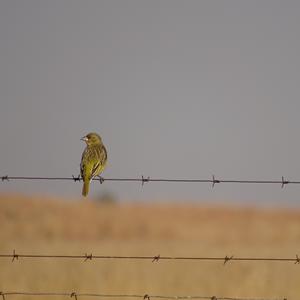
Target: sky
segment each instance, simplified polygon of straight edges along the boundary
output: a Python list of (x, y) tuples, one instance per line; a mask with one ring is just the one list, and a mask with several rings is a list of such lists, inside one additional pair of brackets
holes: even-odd
[[(109, 0), (105, 1), (51, 0), (1, 0), (0, 8), (0, 176), (70, 176), (79, 174), (79, 165), (84, 145), (80, 138), (88, 132), (94, 131), (100, 134), (108, 151), (108, 165), (102, 177), (131, 177), (209, 179), (214, 174), (218, 179), (281, 180), (281, 175), (290, 180), (300, 180), (299, 140), (300, 82), (300, 1), (227, 1)], [(249, 205), (257, 203), (265, 205), (300, 205), (300, 185), (288, 185), (283, 189), (278, 185), (241, 185), (219, 184), (213, 190), (210, 184), (194, 183), (189, 184), (155, 183), (105, 182), (101, 185), (95, 182), (91, 185), (91, 196), (109, 192), (119, 199), (141, 201), (178, 200), (220, 203), (231, 201)], [(10, 181), (0, 183), (0, 191), (45, 194), (67, 197), (81, 196), (81, 183), (38, 181)]]

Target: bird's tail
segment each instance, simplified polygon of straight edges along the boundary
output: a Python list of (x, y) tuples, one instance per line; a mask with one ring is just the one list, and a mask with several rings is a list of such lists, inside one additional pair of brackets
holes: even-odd
[(89, 187), (90, 181), (88, 180), (84, 180), (82, 191), (82, 195), (85, 196), (87, 196), (89, 191)]

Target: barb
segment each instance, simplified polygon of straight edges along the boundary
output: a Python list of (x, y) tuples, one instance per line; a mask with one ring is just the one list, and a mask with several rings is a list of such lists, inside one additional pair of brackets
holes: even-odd
[(287, 180), (285, 180), (285, 179), (282, 175), (282, 182), (281, 187), (282, 189), (285, 185), (291, 183)]
[(15, 248), (13, 251), (12, 257), (12, 261), (13, 263), (15, 259), (18, 260), (19, 256), (20, 255), (16, 254)]
[(92, 260), (93, 256), (92, 253), (88, 255), (86, 252), (85, 257), (85, 261), (84, 259), (85, 263), (87, 260)]
[(9, 175), (6, 175), (1, 177), (2, 182), (5, 181), (9, 181), (8, 176)]
[(213, 189), (216, 183), (220, 183), (220, 180), (215, 179), (215, 177), (213, 174), (212, 179), (212, 187)]
[(73, 175), (72, 176), (72, 177), (74, 181), (75, 182), (79, 181), (80, 182), (82, 178), (81, 178), (79, 174), (77, 177)]
[(161, 260), (176, 261), (174, 260), (187, 261), (218, 261), (223, 262), (223, 265), (230, 261), (240, 262), (244, 261), (245, 262), (291, 262), (295, 264), (300, 264), (300, 258), (297, 253), (295, 257), (237, 257), (233, 255), (229, 256), (218, 257), (200, 256), (161, 256), (160, 254), (153, 256), (130, 256), (108, 255), (97, 255), (89, 254), (85, 253), (84, 255), (60, 255), (38, 254), (17, 254), (14, 249), (12, 254), (0, 254), (0, 259), (11, 258), (13, 262), (15, 260), (19, 260), (23, 258), (36, 259), (79, 259), (85, 262), (85, 261), (89, 260), (93, 261), (96, 259), (118, 260), (122, 259), (129, 260), (148, 260), (152, 262), (157, 262)]
[(138, 298), (142, 300), (158, 299), (178, 299), (176, 300), (185, 299), (196, 299), (219, 300), (286, 300), (286, 298), (252, 298), (230, 297), (226, 297), (206, 296), (198, 295), (192, 296), (184, 295), (180, 296), (164, 295), (154, 295), (146, 294), (142, 295), (136, 294), (105, 294), (91, 293), (61, 292), (63, 293), (55, 292), (22, 292), (15, 291), (11, 292), (0, 292), (0, 294), (3, 298), (6, 296), (62, 296), (74, 298), (76, 300), (81, 297), (87, 297), (110, 298)]
[[(92, 180), (102, 183), (105, 181), (120, 182), (140, 182), (143, 186), (144, 183), (155, 182), (183, 183), (211, 183), (213, 188), (217, 183), (238, 184), (270, 184), (279, 185), (283, 188), (286, 184), (300, 184), (300, 181), (294, 181), (286, 180), (282, 175), (281, 180), (248, 180), (232, 179), (228, 180), (222, 179), (216, 179), (214, 174), (211, 179), (184, 179), (162, 178), (154, 178), (146, 177), (142, 176), (141, 178), (104, 178), (100, 176), (93, 178)], [(41, 180), (64, 181), (70, 181), (79, 182), (83, 179), (79, 176), (81, 175), (76, 176), (72, 175), (71, 177), (45, 177), (39, 176), (35, 177), (27, 176), (10, 176), (6, 175), (4, 176), (0, 176), (2, 182), (8, 181), (19, 180)]]
[(145, 183), (146, 183), (150, 181), (150, 177), (148, 176), (146, 179), (142, 174), (142, 180), (141, 178), (142, 182), (142, 187), (144, 184)]
[(160, 258), (160, 254), (156, 255), (158, 256), (154, 256), (152, 262), (158, 262)]
[(223, 262), (224, 266), (225, 266), (228, 261), (233, 260), (234, 256), (233, 255), (229, 257), (226, 255), (224, 259), (224, 264)]

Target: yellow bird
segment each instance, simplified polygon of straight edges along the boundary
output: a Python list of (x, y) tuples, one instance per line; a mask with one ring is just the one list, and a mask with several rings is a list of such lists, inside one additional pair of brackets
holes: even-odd
[(90, 182), (94, 177), (99, 175), (104, 169), (106, 165), (107, 159), (107, 152), (105, 146), (103, 145), (101, 137), (96, 133), (90, 133), (80, 139), (86, 143), (86, 147), (82, 154), (82, 157), (80, 167), (80, 171), (83, 181), (82, 196), (88, 196)]

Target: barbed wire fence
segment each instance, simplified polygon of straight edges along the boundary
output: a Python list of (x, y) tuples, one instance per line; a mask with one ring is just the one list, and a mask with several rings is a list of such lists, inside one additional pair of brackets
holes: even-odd
[[(300, 258), (297, 253), (295, 257), (237, 257), (233, 255), (229, 256), (219, 257), (189, 256), (161, 256), (160, 254), (153, 256), (130, 256), (108, 255), (93, 255), (93, 253), (81, 255), (73, 255), (25, 254), (21, 254), (13, 250), (13, 253), (0, 254), (0, 259), (9, 258), (13, 262), (22, 258), (37, 259), (80, 259), (85, 262), (99, 259), (116, 260), (149, 260), (153, 262), (157, 262), (161, 260), (176, 261), (221, 261), (224, 266), (230, 261), (239, 262), (284, 262), (300, 264)], [(279, 298), (251, 298), (229, 297), (205, 296), (198, 295), (194, 296), (189, 296), (185, 295), (179, 296), (154, 295), (146, 294), (142, 295), (134, 294), (102, 294), (92, 293), (62, 292), (22, 292), (18, 291), (8, 292), (0, 291), (0, 296), (4, 300), (10, 296), (62, 296), (74, 298), (76, 300), (81, 297), (116, 298), (139, 298), (144, 300), (159, 299), (196, 299), (219, 300), (287, 300), (287, 297)], [(140, 182), (142, 186), (146, 183), (155, 182), (182, 183), (210, 183), (213, 189), (216, 184), (255, 184), (280, 185), (282, 189), (289, 184), (300, 184), (300, 181), (291, 181), (282, 176), (280, 180), (261, 180), (223, 179), (216, 178), (213, 174), (211, 178), (205, 179), (186, 179), (164, 178), (156, 178), (144, 177), (143, 174), (140, 178), (104, 178), (99, 176), (92, 179), (101, 183), (106, 182)], [(18, 180), (40, 180), (63, 181), (68, 181), (79, 182), (83, 180), (80, 176), (62, 177), (28, 176), (12, 176), (6, 175), (0, 177), (2, 182)]]
[(81, 297), (86, 297), (109, 298), (131, 298), (129, 299), (138, 298), (143, 300), (160, 299), (190, 299), (223, 300), (287, 300), (287, 298), (251, 298), (229, 297), (205, 296), (198, 295), (192, 296), (187, 296), (157, 295), (143, 294), (145, 295), (133, 294), (104, 294), (92, 293), (62, 292), (20, 292), (16, 291), (10, 292), (6, 292), (0, 291), (0, 296), (2, 296), (2, 300), (6, 300), (7, 295), (8, 296), (62, 296), (74, 298), (76, 300)]
[(193, 256), (161, 256), (160, 254), (153, 256), (131, 256), (109, 255), (93, 255), (92, 253), (88, 254), (80, 255), (73, 255), (61, 254), (57, 255), (43, 254), (21, 254), (16, 252), (14, 249), (12, 253), (0, 254), (0, 259), (9, 259), (13, 262), (22, 258), (33, 259), (67, 259), (88, 261), (97, 260), (146, 260), (154, 262), (159, 262), (160, 260), (171, 261), (179, 260), (184, 261), (221, 261), (225, 266), (229, 261), (242, 262), (287, 262), (296, 264), (300, 264), (300, 258), (298, 254), (293, 258), (291, 257), (237, 257), (233, 255), (229, 256), (219, 257)]
[[(217, 184), (269, 184), (280, 185), (282, 189), (285, 186), (289, 184), (300, 184), (300, 181), (294, 181), (288, 180), (282, 175), (280, 180), (253, 180), (231, 179), (224, 179), (216, 178), (213, 174), (211, 178), (203, 179), (186, 179), (164, 178), (150, 178), (149, 176), (145, 177), (142, 175), (141, 177), (131, 178), (104, 178), (100, 176), (93, 178), (92, 180), (101, 182), (101, 184), (106, 181), (111, 182), (140, 182), (143, 186), (145, 183), (156, 182), (181, 183), (210, 183), (213, 187)], [(79, 182), (83, 179), (79, 175), (77, 176), (72, 175), (71, 177), (55, 177), (33, 176), (13, 176), (5, 175), (0, 177), (2, 182), (8, 181), (21, 180), (39, 180), (62, 181), (70, 181)]]

